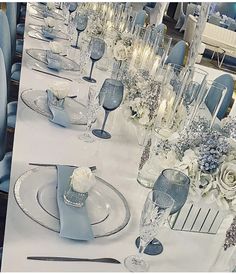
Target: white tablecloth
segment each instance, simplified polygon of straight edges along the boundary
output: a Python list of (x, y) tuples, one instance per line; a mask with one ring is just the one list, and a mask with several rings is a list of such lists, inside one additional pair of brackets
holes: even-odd
[[(8, 204), (2, 265), (2, 271), (118, 271), (126, 271), (123, 262), (125, 257), (137, 252), (134, 242), (139, 233), (138, 227), (141, 210), (146, 196), (149, 190), (139, 185), (136, 180), (138, 164), (140, 159), (141, 151), (136, 138), (134, 127), (125, 120), (120, 109), (114, 111), (108, 119), (107, 126), (112, 135), (111, 140), (102, 140), (98, 139), (93, 143), (86, 143), (78, 139), (78, 135), (83, 132), (84, 127), (75, 126), (69, 129), (64, 129), (49, 122), (47, 118), (28, 108), (19, 97), (15, 135), (11, 179)], [(27, 217), (17, 205), (13, 195), (13, 188), (16, 180), (23, 172), (32, 168), (28, 162), (70, 164), (74, 165), (97, 166), (99, 176), (117, 188), (126, 198), (130, 208), (131, 216), (129, 224), (120, 232), (110, 237), (102, 238), (86, 243), (60, 238), (58, 234), (46, 229)], [(150, 271), (208, 271), (217, 254), (224, 235), (213, 235), (173, 231), (168, 228), (161, 228), (158, 237), (164, 245), (164, 252), (158, 256), (144, 256), (150, 264)], [(60, 81), (55, 78), (32, 71), (28, 65), (30, 58), (24, 51), (28, 48), (48, 48), (48, 43), (33, 39), (25, 34), (24, 48), (19, 96), (22, 91), (27, 88), (40, 89), (46, 89), (52, 81)], [(93, 263), (28, 261), (26, 257), (34, 255), (84, 257), (92, 258), (99, 257), (113, 257), (121, 261), (122, 265)], [(77, 94), (79, 98), (85, 100), (90, 84), (82, 80), (80, 83), (74, 82), (71, 94)], [(105, 78), (105, 74), (95, 69), (94, 74), (100, 86)], [(27, 14), (26, 21), (26, 34), (30, 23), (40, 24), (40, 20), (32, 19)]]

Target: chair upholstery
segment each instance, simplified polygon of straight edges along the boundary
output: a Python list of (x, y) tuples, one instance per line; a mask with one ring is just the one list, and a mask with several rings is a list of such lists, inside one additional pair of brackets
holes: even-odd
[(158, 34), (165, 34), (167, 30), (167, 26), (164, 24), (162, 23), (156, 27), (153, 27), (151, 32), (150, 39), (152, 43), (156, 41), (155, 40)]
[(185, 41), (181, 40), (172, 48), (168, 57), (166, 61), (165, 60), (165, 64), (167, 64), (171, 63), (176, 64), (182, 66), (184, 62), (185, 55), (187, 47), (187, 45)]
[(142, 10), (138, 12), (135, 20), (135, 25), (137, 25), (144, 26), (146, 18), (147, 18), (147, 14), (146, 11)]
[(15, 128), (16, 119), (17, 105), (17, 101), (13, 101), (7, 104), (7, 127), (10, 128)]
[(12, 50), (11, 50), (13, 58), (15, 56), (16, 44), (16, 30), (17, 8), (17, 3), (11, 2), (7, 2), (7, 8), (6, 13), (8, 20), (10, 30), (11, 40)]
[[(221, 106), (217, 114), (217, 118), (221, 120), (223, 118), (224, 118), (228, 108), (231, 102), (232, 97), (234, 89), (234, 81), (232, 76), (228, 74), (223, 74), (215, 79), (214, 82), (221, 84), (227, 87), (227, 91)], [(206, 98), (205, 102), (207, 106), (211, 113), (213, 113), (214, 110), (216, 105), (220, 98), (221, 94), (217, 94), (214, 89), (214, 87), (212, 87), (209, 92)]]
[(197, 9), (197, 5), (195, 4), (189, 3), (191, 4), (188, 4), (186, 12), (185, 20), (183, 25), (180, 30), (180, 32), (185, 31), (186, 27), (187, 19), (190, 14), (193, 15), (195, 14), (193, 13), (195, 13)]
[(11, 152), (7, 153), (6, 152), (6, 138), (7, 116), (7, 88), (6, 73), (3, 54), (1, 48), (0, 50), (0, 91), (1, 89), (0, 96), (0, 191), (8, 192), (9, 187), (9, 183), (11, 164), (11, 160), (12, 156)]
[(2, 50), (0, 49), (0, 95), (0, 161), (4, 158), (6, 146), (6, 136), (7, 118), (7, 88), (6, 73), (4, 61), (4, 58)]
[(10, 31), (8, 22), (6, 14), (2, 11), (0, 9), (0, 47), (2, 50), (4, 58), (6, 73), (9, 81), (9, 77), (11, 70), (11, 62), (12, 64), (11, 55), (11, 42)]
[(184, 24), (185, 20), (185, 15), (183, 9), (183, 2), (180, 2), (180, 12), (178, 20), (175, 26), (175, 29), (179, 30), (180, 29), (181, 29)]

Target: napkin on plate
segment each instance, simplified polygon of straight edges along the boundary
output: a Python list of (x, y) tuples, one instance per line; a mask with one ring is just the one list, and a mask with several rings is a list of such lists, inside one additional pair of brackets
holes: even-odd
[(70, 124), (69, 116), (68, 115), (64, 108), (64, 106), (65, 98), (62, 99), (58, 99), (53, 93), (50, 89), (47, 89), (47, 101), (50, 112), (51, 111), (53, 118), (48, 120), (50, 120), (50, 121), (64, 127), (68, 127)]
[(59, 72), (62, 68), (62, 64), (61, 57), (57, 54), (52, 53), (54, 52), (47, 51), (46, 53), (46, 57), (48, 69), (49, 68)]
[(80, 208), (67, 205), (64, 201), (64, 193), (68, 186), (70, 180), (70, 176), (71, 176), (75, 168), (61, 165), (57, 165), (58, 182), (57, 189), (57, 202), (59, 211), (60, 221), (60, 236), (63, 237), (72, 239), (77, 240), (82, 240), (84, 241), (91, 240), (94, 238), (92, 229), (88, 215), (87, 211), (86, 206)]

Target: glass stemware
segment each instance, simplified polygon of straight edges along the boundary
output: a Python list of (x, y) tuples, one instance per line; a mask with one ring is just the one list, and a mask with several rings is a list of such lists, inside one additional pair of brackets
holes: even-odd
[(173, 206), (170, 214), (174, 214), (180, 210), (186, 202), (189, 190), (190, 180), (188, 176), (181, 172), (177, 170), (173, 169), (164, 169), (161, 174), (156, 181), (154, 185), (154, 189), (160, 191), (162, 191), (168, 194), (172, 197), (174, 201), (174, 205)]
[(96, 86), (91, 86), (89, 89), (88, 95), (87, 106), (87, 120), (86, 131), (78, 138), (86, 142), (94, 142), (94, 139), (91, 134), (91, 127), (93, 122), (96, 118), (97, 111), (103, 102), (100, 99), (99, 101), (98, 92), (98, 87)]
[(113, 79), (106, 79), (103, 84), (100, 93), (99, 92), (99, 97), (101, 101), (104, 100), (102, 105), (105, 110), (105, 116), (104, 121), (102, 127), (102, 129), (96, 129), (92, 130), (92, 132), (95, 136), (103, 139), (107, 139), (111, 138), (111, 134), (107, 132), (104, 130), (105, 126), (109, 113), (119, 107), (123, 99), (124, 87), (121, 81)]
[(77, 3), (75, 2), (70, 2), (68, 6), (69, 16), (68, 21), (68, 25), (71, 20), (71, 15), (77, 8)]
[(86, 29), (88, 20), (88, 16), (86, 15), (80, 15), (78, 14), (76, 18), (76, 25), (77, 35), (76, 44), (71, 46), (74, 48), (75, 48), (79, 49), (78, 45), (78, 41), (80, 33), (84, 31)]
[(146, 247), (153, 239), (157, 233), (159, 227), (165, 222), (169, 215), (171, 211), (174, 201), (169, 195), (163, 192), (155, 190), (152, 190), (147, 197), (142, 211), (139, 229), (140, 233), (139, 254), (130, 256), (125, 259), (124, 263), (127, 269), (132, 272), (146, 272), (150, 266), (148, 264), (141, 256), (144, 251)]
[(83, 79), (87, 81), (92, 83), (96, 83), (96, 80), (92, 78), (92, 73), (95, 62), (101, 59), (105, 51), (105, 43), (102, 39), (98, 38), (92, 38), (91, 42), (90, 40), (90, 45), (89, 45), (91, 53), (90, 54), (90, 58), (92, 62), (90, 71), (90, 75), (88, 76), (83, 77)]

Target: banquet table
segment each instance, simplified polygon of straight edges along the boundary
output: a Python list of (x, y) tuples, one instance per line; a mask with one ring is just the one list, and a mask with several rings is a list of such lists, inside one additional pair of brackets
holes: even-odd
[[(85, 143), (77, 137), (84, 132), (85, 126), (73, 126), (69, 128), (62, 128), (49, 122), (47, 118), (28, 108), (20, 98), (20, 94), (26, 89), (46, 89), (52, 82), (61, 80), (32, 70), (30, 65), (32, 61), (24, 50), (31, 48), (49, 48), (49, 43), (31, 38), (27, 35), (30, 23), (39, 25), (40, 21), (30, 16), (27, 10), (26, 19), (26, 25), (18, 105), (11, 174), (2, 263), (2, 271), (9, 272), (13, 271), (34, 272), (48, 271), (117, 272), (127, 271), (124, 266), (123, 261), (128, 255), (137, 254), (137, 249), (134, 243), (136, 238), (139, 234), (139, 221), (142, 208), (147, 194), (149, 190), (138, 184), (136, 179), (142, 148), (139, 146), (133, 125), (128, 122), (122, 113), (122, 107), (112, 113), (107, 123), (107, 129), (113, 135), (110, 140), (97, 139), (92, 143)], [(96, 174), (119, 190), (127, 200), (131, 214), (130, 220), (126, 227), (116, 234), (107, 237), (95, 239), (89, 242), (84, 242), (66, 239), (40, 225), (32, 220), (20, 209), (15, 200), (13, 190), (16, 179), (26, 171), (32, 169), (29, 162), (42, 163), (50, 163), (87, 166), (95, 165), (97, 169)], [(166, 226), (158, 231), (158, 237), (164, 245), (164, 252), (158, 256), (143, 255), (150, 264), (150, 271), (209, 271), (216, 257), (225, 233), (219, 233), (215, 235), (175, 231)], [(55, 262), (33, 261), (27, 260), (27, 256), (62, 256), (86, 258), (107, 257), (112, 257), (122, 262), (121, 264), (114, 264), (79, 262)], [(82, 75), (78, 74), (77, 78), (73, 78), (71, 95), (77, 95), (80, 102), (86, 102), (86, 98), (90, 84), (82, 80)], [(94, 75), (98, 82), (99, 88), (107, 77), (106, 73), (95, 68)], [(97, 124), (93, 127), (101, 125), (103, 115), (101, 112)]]

